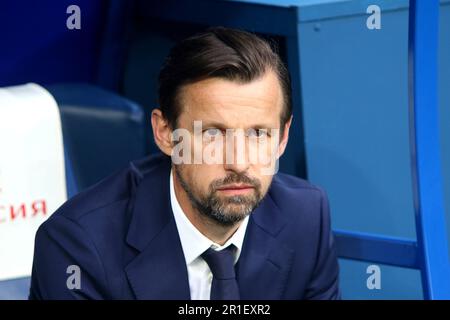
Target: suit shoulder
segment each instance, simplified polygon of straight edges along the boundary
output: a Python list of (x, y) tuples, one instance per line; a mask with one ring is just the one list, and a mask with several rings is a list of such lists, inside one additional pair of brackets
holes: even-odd
[(87, 215), (94, 214), (104, 208), (112, 207), (128, 201), (133, 195), (136, 189), (140, 183), (147, 175), (151, 175), (154, 170), (160, 170), (160, 166), (167, 160), (165, 156), (158, 154), (141, 159), (129, 162), (128, 166), (107, 177), (85, 190), (81, 192), (65, 202), (49, 219), (50, 221), (53, 216), (63, 216), (71, 220), (76, 221)]
[(290, 216), (302, 216), (311, 218), (318, 217), (318, 213), (322, 210), (323, 204), (328, 201), (326, 193), (322, 188), (311, 183), (303, 179), (290, 175), (282, 173), (277, 173), (274, 177), (272, 184), (269, 191), (270, 196), (281, 211)]
[(272, 184), (274, 188), (283, 189), (303, 189), (311, 191), (319, 192), (320, 193), (324, 193), (324, 190), (320, 187), (315, 185), (304, 179), (291, 175), (279, 172), (274, 176)]

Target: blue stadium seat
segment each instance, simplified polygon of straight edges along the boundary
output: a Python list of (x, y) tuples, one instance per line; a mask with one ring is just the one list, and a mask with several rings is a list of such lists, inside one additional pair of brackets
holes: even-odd
[(46, 87), (58, 103), (60, 110), (64, 140), (64, 145), (72, 162), (75, 184), (79, 191), (93, 184), (114, 171), (124, 166), (132, 159), (136, 159), (143, 156), (145, 152), (145, 141), (144, 114), (140, 106), (133, 102), (114, 93), (89, 84), (59, 84)]
[[(144, 114), (140, 106), (133, 102), (116, 94), (89, 84), (77, 84), (69, 83), (46, 86), (47, 90), (53, 95), (59, 107), (61, 116), (64, 142), (67, 188), (68, 198), (98, 181), (108, 175), (126, 165), (131, 160), (145, 156), (145, 137)], [(0, 282), (0, 299), (27, 299), (30, 281), (29, 277), (10, 280)]]

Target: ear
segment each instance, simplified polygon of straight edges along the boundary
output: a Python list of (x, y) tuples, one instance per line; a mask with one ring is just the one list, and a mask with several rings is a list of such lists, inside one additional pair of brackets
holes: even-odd
[(289, 136), (289, 131), (293, 118), (293, 116), (291, 116), (289, 120), (286, 123), (284, 127), (284, 130), (283, 135), (281, 138), (278, 149), (278, 157), (281, 157), (283, 154), (286, 148), (288, 142)]
[(163, 116), (161, 110), (157, 108), (154, 108), (151, 114), (151, 121), (154, 139), (156, 144), (162, 152), (171, 157), (172, 151), (172, 141), (171, 137), (172, 135), (172, 130), (169, 125), (167, 121)]

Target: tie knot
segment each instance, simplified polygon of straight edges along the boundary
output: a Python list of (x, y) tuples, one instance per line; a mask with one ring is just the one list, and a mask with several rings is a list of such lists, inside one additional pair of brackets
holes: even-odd
[(235, 245), (231, 245), (226, 248), (220, 251), (209, 248), (201, 255), (208, 265), (214, 277), (219, 280), (233, 279), (235, 278), (234, 261), (235, 257), (234, 253)]

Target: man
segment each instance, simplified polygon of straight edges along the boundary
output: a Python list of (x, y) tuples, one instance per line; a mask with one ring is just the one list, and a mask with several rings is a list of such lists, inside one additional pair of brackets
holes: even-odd
[(212, 28), (206, 32), (184, 40), (172, 49), (160, 73), (159, 109), (153, 110), (151, 120), (154, 138), (162, 154), (130, 163), (128, 168), (102, 181), (68, 201), (41, 226), (37, 234), (30, 297), (37, 299), (339, 299), (338, 266), (331, 228), (327, 198), (323, 191), (298, 178), (277, 172), (278, 159), (285, 150), (292, 120), (291, 91), (288, 73), (279, 57), (263, 39), (245, 32), (223, 28)]

